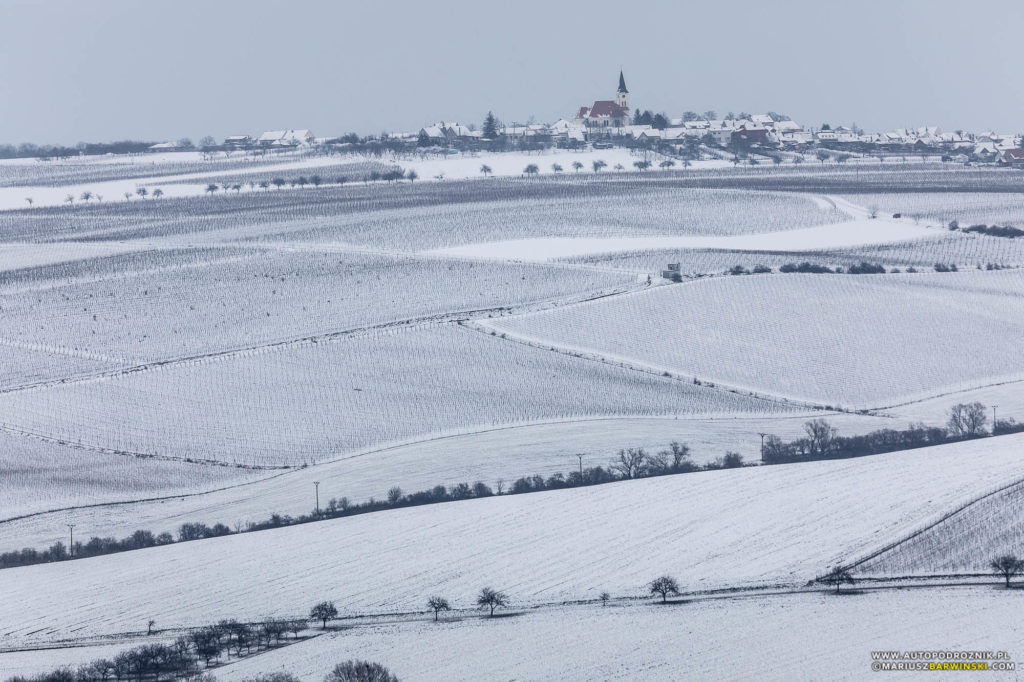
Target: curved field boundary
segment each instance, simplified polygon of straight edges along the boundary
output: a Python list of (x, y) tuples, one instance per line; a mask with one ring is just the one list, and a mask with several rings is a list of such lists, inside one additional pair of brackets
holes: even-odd
[(931, 522), (899, 539), (889, 543), (851, 563), (844, 565), (845, 568), (852, 569), (862, 565), (872, 560), (937, 527), (952, 518), (964, 512), (973, 506), (987, 499), (1005, 492), (1015, 487), (1024, 485), (1024, 477), (1020, 477), (1005, 485), (996, 488), (965, 502)]

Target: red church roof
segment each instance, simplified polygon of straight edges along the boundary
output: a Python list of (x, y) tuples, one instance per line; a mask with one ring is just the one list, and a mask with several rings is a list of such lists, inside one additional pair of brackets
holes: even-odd
[(613, 101), (595, 101), (589, 112), (590, 117), (599, 117), (606, 116), (612, 118), (626, 118), (625, 110)]

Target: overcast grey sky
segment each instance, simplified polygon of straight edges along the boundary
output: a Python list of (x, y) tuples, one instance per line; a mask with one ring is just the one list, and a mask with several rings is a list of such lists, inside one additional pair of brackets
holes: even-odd
[(678, 115), (685, 110), (779, 111), (807, 125), (856, 123), (869, 131), (920, 125), (1011, 132), (1024, 131), (1024, 78), (1020, 36), (1024, 23), (1024, 4), (1016, 0), (908, 0), (837, 2), (798, 0), (701, 2), (535, 2), (531, 0), (457, 2), (262, 0), (0, 0), (0, 143), (70, 143), (130, 138), (156, 140), (259, 132), (266, 129), (311, 128), (317, 136), (411, 130), (441, 119), (479, 124), (489, 108), (506, 122), (570, 117), (581, 104), (613, 97), (620, 65), (624, 68), (633, 106)]

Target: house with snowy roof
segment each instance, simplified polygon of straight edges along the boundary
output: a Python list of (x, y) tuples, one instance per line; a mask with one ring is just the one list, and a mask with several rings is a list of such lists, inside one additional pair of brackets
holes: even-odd
[(1024, 149), (1018, 149), (1008, 149), (1004, 151), (1000, 161), (1001, 164), (1015, 168), (1024, 168)]
[(421, 128), (419, 132), (419, 136), (425, 136), (432, 142), (441, 144), (444, 143), (452, 143), (461, 140), (482, 138), (482, 132), (478, 131), (472, 131), (468, 127), (456, 122), (446, 122), (442, 121), (437, 124)]
[(268, 147), (273, 146), (290, 146), (309, 145), (313, 143), (316, 138), (310, 130), (305, 129), (303, 130), (288, 130), (268, 131), (261, 134), (257, 141), (260, 146)]

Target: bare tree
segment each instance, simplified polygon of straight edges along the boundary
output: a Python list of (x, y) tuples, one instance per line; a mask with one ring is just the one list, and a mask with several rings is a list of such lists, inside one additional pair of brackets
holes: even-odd
[(607, 591), (603, 591), (599, 596), (599, 598), (602, 604), (602, 607), (606, 606), (611, 596)]
[(579, 171), (583, 169), (584, 165), (582, 162), (578, 161), (574, 161), (572, 164), (573, 169), (578, 173)]
[(952, 435), (959, 437), (975, 437), (983, 434), (987, 419), (985, 406), (980, 401), (967, 404), (957, 404), (952, 407), (947, 425)]
[(842, 584), (854, 584), (855, 580), (849, 570), (840, 566), (839, 565), (823, 576), (816, 579), (816, 581), (832, 586), (835, 585), (837, 595)]
[(136, 194), (144, 199), (147, 196), (148, 192), (147, 188), (143, 187), (139, 187), (136, 191)]
[(489, 615), (493, 617), (495, 607), (507, 607), (508, 597), (503, 592), (496, 591), (489, 587), (484, 587), (481, 591), (477, 598), (477, 605), (482, 608), (489, 608)]
[(811, 420), (805, 423), (804, 428), (807, 434), (808, 444), (809, 453), (816, 456), (824, 456), (828, 454), (832, 451), (837, 430), (830, 425), (826, 420), (820, 418)]
[(563, 172), (563, 167), (559, 164), (556, 163), (551, 165), (551, 169), (553, 173), (559, 173)]
[(536, 176), (539, 172), (539, 167), (535, 164), (528, 164), (524, 169), (524, 174), (529, 175)]
[(326, 627), (327, 621), (338, 617), (338, 611), (333, 602), (325, 601), (317, 604), (311, 609), (310, 615), (310, 619), (322, 621), (324, 630)]
[(648, 457), (642, 448), (630, 448), (628, 449), (620, 450), (616, 459), (611, 461), (610, 468), (626, 479), (633, 479), (639, 477), (647, 464)]
[(295, 619), (288, 622), (287, 629), (288, 631), (293, 633), (293, 637), (297, 639), (299, 633), (306, 629), (306, 621), (299, 619)]
[(661, 596), (663, 603), (667, 603), (667, 595), (678, 595), (679, 591), (678, 584), (673, 577), (666, 575), (658, 578), (649, 583), (648, 588), (651, 595), (656, 595)]
[(595, 160), (592, 164), (593, 171), (596, 173), (600, 171), (607, 166), (607, 163), (602, 160)]
[(439, 611), (450, 611), (451, 609), (449, 602), (444, 597), (434, 596), (428, 599), (427, 605), (435, 613), (435, 622), (437, 622), (439, 618)]
[(486, 177), (490, 175), (493, 172), (490, 166), (483, 164), (480, 168), (480, 172)]
[(154, 198), (159, 198), (163, 196), (164, 192), (159, 188), (157, 188), (153, 190), (152, 195)]
[(998, 557), (990, 562), (990, 566), (994, 573), (1005, 578), (1005, 586), (1009, 589), (1011, 578), (1024, 571), (1024, 560), (1020, 560), (1014, 554), (1007, 554)]
[(399, 682), (397, 677), (391, 673), (388, 669), (379, 663), (356, 660), (350, 660), (339, 664), (325, 677), (324, 682)]
[(674, 441), (669, 444), (669, 449), (660, 451), (651, 461), (649, 465), (655, 468), (661, 473), (672, 473), (681, 471), (689, 465), (690, 449), (687, 444)]

